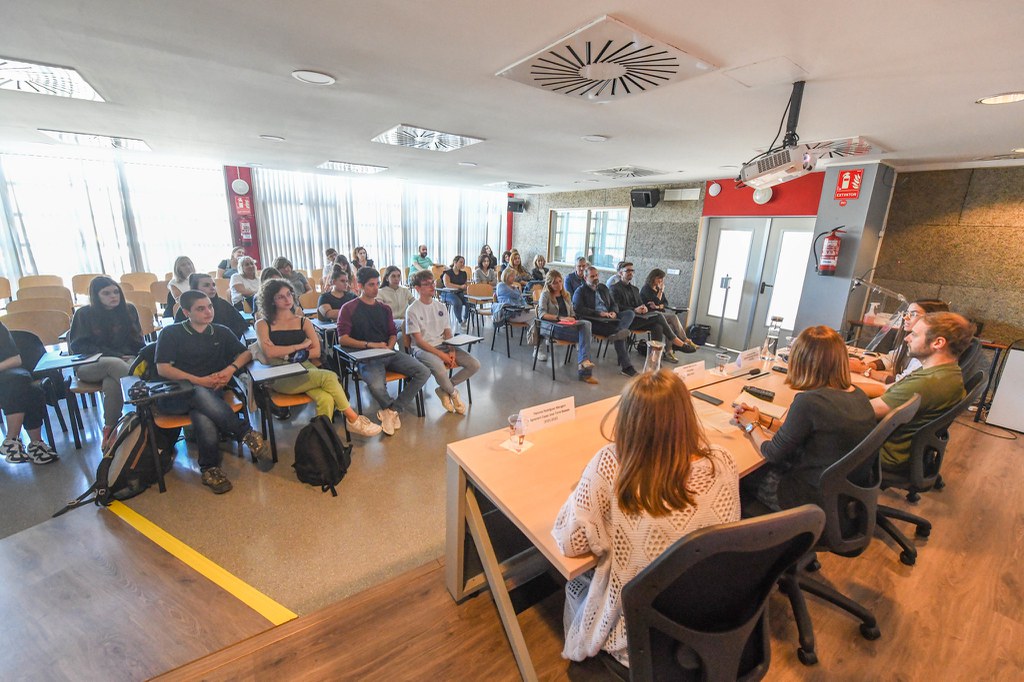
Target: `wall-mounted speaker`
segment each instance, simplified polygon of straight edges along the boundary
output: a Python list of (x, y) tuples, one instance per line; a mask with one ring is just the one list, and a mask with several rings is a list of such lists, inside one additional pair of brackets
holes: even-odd
[(514, 198), (508, 198), (508, 211), (515, 213), (524, 213), (527, 207), (527, 203), (524, 199)]
[(642, 190), (631, 190), (631, 204), (633, 207), (652, 208), (658, 204), (661, 198), (660, 190), (656, 189), (644, 189)]

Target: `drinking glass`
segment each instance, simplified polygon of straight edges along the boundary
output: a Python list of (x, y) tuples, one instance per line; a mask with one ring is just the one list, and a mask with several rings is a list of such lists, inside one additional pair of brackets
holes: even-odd
[(510, 433), (509, 440), (514, 444), (517, 453), (521, 452), (522, 446), (525, 439), (525, 435), (519, 413), (516, 413), (508, 416), (508, 421)]
[(726, 367), (730, 360), (730, 354), (726, 353), (719, 353), (715, 355), (716, 361), (716, 369), (719, 373), (724, 374), (726, 373)]

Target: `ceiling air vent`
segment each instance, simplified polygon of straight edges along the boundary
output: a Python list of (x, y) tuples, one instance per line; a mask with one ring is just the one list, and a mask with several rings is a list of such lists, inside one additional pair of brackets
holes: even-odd
[(599, 175), (614, 179), (628, 179), (660, 175), (666, 174), (666, 172), (652, 169), (641, 168), (634, 166), (622, 166), (605, 169), (585, 171), (585, 172)]
[(49, 65), (11, 60), (0, 58), (0, 90), (9, 90), (102, 102), (103, 99), (87, 81), (74, 69)]
[(380, 143), (441, 152), (450, 152), (480, 142), (484, 140), (476, 138), (401, 124), (373, 138), (372, 141)]
[(543, 90), (596, 102), (608, 102), (647, 92), (672, 83), (707, 73), (716, 68), (705, 60), (699, 59), (668, 44), (654, 39), (610, 16), (602, 16), (558, 41), (495, 74)]
[(485, 186), (508, 191), (519, 191), (534, 188), (544, 187), (544, 185), (509, 181), (502, 181), (500, 182), (488, 183)]

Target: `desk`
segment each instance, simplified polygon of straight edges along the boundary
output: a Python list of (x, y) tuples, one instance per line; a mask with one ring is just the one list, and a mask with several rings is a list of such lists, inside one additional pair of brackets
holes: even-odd
[(253, 380), (255, 397), (260, 410), (261, 420), (261, 430), (265, 436), (269, 435), (273, 463), (278, 462), (276, 442), (276, 437), (273, 420), (273, 416), (270, 412), (272, 398), (269, 387), (263, 386), (267, 381), (309, 373), (301, 363), (290, 363), (274, 365), (268, 365), (254, 361), (246, 368)]

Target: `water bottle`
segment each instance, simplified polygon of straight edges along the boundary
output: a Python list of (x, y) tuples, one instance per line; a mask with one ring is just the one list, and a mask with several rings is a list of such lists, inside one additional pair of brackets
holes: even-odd
[(643, 372), (656, 372), (660, 370), (665, 347), (664, 342), (656, 341), (649, 341)]
[(762, 361), (769, 362), (774, 361), (778, 348), (778, 344), (781, 331), (781, 325), (783, 318), (779, 316), (772, 316), (770, 322), (765, 339), (763, 343), (760, 355)]

